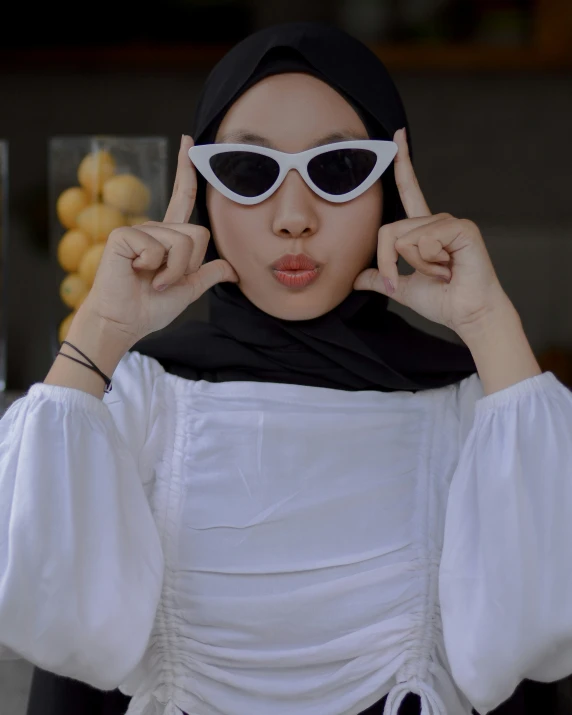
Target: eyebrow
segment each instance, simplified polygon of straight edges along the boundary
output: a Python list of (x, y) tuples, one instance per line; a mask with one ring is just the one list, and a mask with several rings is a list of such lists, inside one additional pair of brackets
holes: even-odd
[[(236, 130), (222, 136), (216, 143), (240, 143), (253, 144), (275, 149), (277, 148), (270, 140), (265, 137), (246, 130)], [(356, 140), (366, 140), (370, 138), (363, 135), (363, 132), (358, 132), (351, 130), (333, 132), (323, 137), (308, 147), (308, 149), (339, 141)]]

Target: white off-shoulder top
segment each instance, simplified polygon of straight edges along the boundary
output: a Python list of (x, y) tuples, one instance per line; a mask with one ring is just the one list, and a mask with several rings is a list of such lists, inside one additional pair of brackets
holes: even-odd
[(134, 352), (125, 355), (114, 374), (114, 389), (101, 400), (80, 390), (37, 383), (0, 420), (0, 658), (24, 658), (41, 668), (109, 691), (118, 687), (132, 698), (127, 715), (357, 715), (389, 692), (385, 715), (396, 715), (407, 692), (420, 694), (424, 715), (469, 715), (472, 707), (484, 715), (506, 700), (524, 678), (551, 682), (572, 673), (572, 393), (549, 371), (484, 397), (477, 373), (452, 386), (416, 392), (349, 391), (278, 383), (190, 381), (165, 372), (157, 361)]

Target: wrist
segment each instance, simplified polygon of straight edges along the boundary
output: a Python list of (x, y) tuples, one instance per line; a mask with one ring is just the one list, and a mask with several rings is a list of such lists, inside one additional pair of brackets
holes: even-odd
[(526, 335), (518, 312), (508, 297), (506, 303), (501, 303), (482, 320), (473, 324), (469, 330), (459, 334), (471, 352), (486, 395), (499, 391), (531, 377), (542, 373)]
[(484, 342), (492, 339), (509, 324), (513, 326), (521, 323), (520, 315), (506, 293), (502, 290), (486, 309), (476, 318), (454, 329), (457, 334), (469, 348), (476, 347)]
[[(102, 372), (111, 377), (121, 359), (138, 340), (126, 333), (82, 304), (70, 326), (65, 340), (78, 348), (89, 357)], [(64, 351), (77, 358), (82, 358), (68, 346), (62, 345)]]

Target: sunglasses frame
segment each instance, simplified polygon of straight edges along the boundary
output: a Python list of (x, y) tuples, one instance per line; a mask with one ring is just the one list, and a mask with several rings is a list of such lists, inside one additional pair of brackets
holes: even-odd
[[(290, 169), (296, 169), (310, 188), (321, 198), (334, 203), (341, 203), (349, 201), (365, 192), (381, 176), (391, 163), (397, 153), (398, 147), (395, 142), (388, 140), (350, 140), (333, 142), (297, 153), (288, 153), (252, 144), (224, 143), (225, 142), (196, 145), (189, 149), (188, 154), (194, 166), (211, 185), (226, 197), (240, 204), (251, 205), (260, 203), (273, 194), (281, 185)], [(231, 151), (252, 152), (273, 158), (279, 164), (279, 174), (273, 185), (264, 193), (255, 197), (246, 197), (236, 193), (227, 187), (217, 178), (210, 165), (210, 159), (213, 155)], [(308, 173), (307, 166), (310, 160), (321, 154), (347, 148), (366, 149), (376, 154), (376, 163), (372, 171), (360, 185), (351, 191), (340, 195), (335, 195), (324, 192), (313, 182)]]

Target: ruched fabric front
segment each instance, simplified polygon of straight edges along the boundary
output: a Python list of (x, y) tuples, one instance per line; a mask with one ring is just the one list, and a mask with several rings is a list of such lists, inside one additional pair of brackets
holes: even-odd
[[(321, 715), (325, 712), (360, 713), (389, 691), (401, 671), (413, 689), (426, 680), (429, 693), (436, 677), (448, 678), (435, 645), (441, 638), (437, 608), (438, 551), (426, 534), (435, 517), (429, 513), (427, 477), (420, 479), (430, 457), (430, 399), (422, 409), (418, 400), (388, 402), (378, 393), (357, 394), (280, 385), (278, 391), (240, 383), (223, 384), (183, 383), (174, 422), (173, 454), (158, 469), (154, 500), (161, 519), (172, 526), (165, 541), (166, 581), (157, 621), (163, 625), (152, 636), (156, 653), (170, 660), (173, 692), (185, 712), (223, 715), (256, 711), (290, 715), (303, 703), (304, 713)], [(139, 707), (136, 697), (128, 714), (146, 715), (153, 702)], [(390, 459), (386, 440), (378, 437), (392, 431)], [(179, 682), (193, 684), (184, 694), (177, 692)]]

